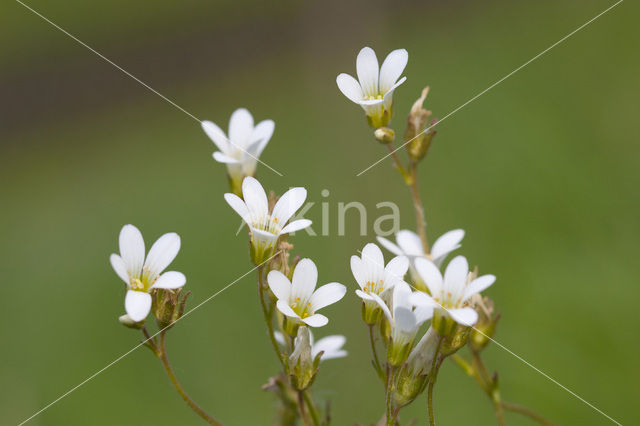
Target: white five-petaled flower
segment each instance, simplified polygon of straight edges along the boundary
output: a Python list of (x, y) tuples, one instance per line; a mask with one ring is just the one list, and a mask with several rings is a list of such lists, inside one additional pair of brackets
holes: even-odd
[(233, 183), (239, 188), (244, 176), (254, 176), (258, 159), (272, 136), (275, 125), (272, 120), (264, 120), (254, 126), (254, 120), (250, 112), (244, 108), (239, 108), (232, 113), (229, 123), (228, 137), (214, 122), (204, 120), (201, 124), (204, 131), (220, 150), (213, 153), (213, 157), (216, 161), (227, 164), (228, 173)]
[(403, 282), (398, 282), (394, 287), (392, 301), (389, 308), (386, 302), (376, 294), (370, 295), (382, 309), (391, 327), (391, 333), (392, 353), (395, 351), (400, 352), (396, 355), (401, 359), (396, 358), (397, 363), (403, 363), (408, 355), (405, 348), (412, 343), (421, 325), (433, 316), (433, 306), (424, 303), (416, 304), (413, 298), (411, 289), (407, 283)]
[(415, 269), (415, 259), (421, 257), (426, 257), (430, 259), (439, 267), (448, 254), (461, 247), (461, 242), (465, 234), (464, 230), (460, 229), (456, 229), (447, 232), (438, 238), (431, 247), (431, 251), (428, 256), (425, 252), (420, 237), (415, 232), (408, 230), (401, 230), (396, 233), (396, 244), (385, 238), (378, 236), (377, 239), (380, 244), (395, 255), (402, 256), (406, 256), (410, 262), (410, 269), (411, 276), (417, 288), (421, 290), (426, 290), (419, 275)]
[[(345, 357), (349, 354), (343, 348), (346, 342), (346, 337), (342, 335), (330, 335), (322, 338), (315, 342), (314, 341), (313, 333), (309, 329), (309, 335), (311, 347), (311, 355), (313, 359), (322, 351), (321, 362), (326, 360)], [(276, 331), (274, 334), (277, 342), (284, 346), (286, 345), (285, 339), (283, 334)], [(297, 336), (294, 342), (294, 348), (297, 344)]]
[(405, 81), (406, 77), (399, 79), (408, 62), (408, 52), (404, 49), (398, 49), (391, 52), (386, 58), (380, 68), (374, 50), (369, 47), (364, 47), (357, 56), (356, 65), (358, 80), (345, 73), (341, 73), (337, 78), (337, 84), (342, 93), (353, 102), (358, 104), (363, 108), (372, 127), (379, 128), (387, 125), (391, 118), (392, 113), (393, 93), (395, 89)]
[(175, 233), (168, 233), (161, 236), (152, 246), (145, 260), (145, 246), (143, 238), (139, 230), (134, 225), (125, 225), (122, 229), (119, 236), (119, 245), (120, 255), (112, 254), (110, 260), (113, 268), (118, 276), (125, 282), (127, 289), (125, 300), (125, 311), (131, 320), (138, 322), (146, 318), (151, 308), (152, 299), (149, 293), (152, 289), (173, 289), (181, 287), (185, 284), (186, 278), (182, 273), (174, 271), (162, 272), (175, 258), (180, 248), (180, 237)]
[(351, 270), (360, 288), (356, 290), (356, 294), (366, 302), (374, 301), (373, 295), (381, 295), (394, 287), (397, 283), (402, 282), (409, 266), (409, 262), (407, 258), (403, 256), (398, 256), (394, 258), (385, 266), (384, 257), (381, 250), (376, 244), (367, 243), (361, 253), (361, 257), (354, 255), (351, 258)]
[(328, 324), (328, 319), (324, 315), (316, 313), (319, 309), (337, 302), (343, 298), (346, 292), (346, 286), (335, 282), (324, 285), (315, 290), (318, 274), (316, 266), (311, 259), (301, 259), (296, 266), (291, 281), (280, 271), (270, 271), (267, 277), (268, 285), (277, 299), (276, 305), (279, 311), (295, 323), (304, 323), (312, 327), (320, 327)]
[(457, 256), (450, 261), (443, 276), (437, 266), (426, 258), (416, 258), (416, 269), (429, 289), (431, 296), (421, 292), (417, 292), (412, 296), (415, 303), (425, 306), (431, 306), (441, 315), (450, 317), (456, 322), (464, 326), (471, 326), (475, 324), (478, 318), (477, 312), (467, 303), (472, 296), (490, 287), (495, 281), (496, 277), (492, 275), (484, 275), (473, 279), (473, 274), (470, 274), (467, 259), (462, 256)]
[(292, 188), (282, 195), (273, 208), (273, 212), (269, 212), (269, 205), (267, 196), (261, 184), (254, 177), (246, 177), (242, 184), (242, 193), (244, 200), (232, 193), (227, 193), (223, 196), (227, 202), (241, 217), (249, 226), (251, 233), (251, 240), (254, 263), (259, 264), (265, 261), (271, 254), (280, 235), (297, 231), (310, 226), (312, 222), (307, 219), (302, 219), (286, 224), (289, 220), (302, 205), (306, 199), (307, 192), (305, 188), (299, 187)]

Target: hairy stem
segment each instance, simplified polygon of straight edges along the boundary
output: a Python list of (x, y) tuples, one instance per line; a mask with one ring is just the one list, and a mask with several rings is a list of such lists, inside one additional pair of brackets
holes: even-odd
[(526, 416), (542, 425), (549, 426), (553, 426), (554, 424), (539, 414), (532, 410), (528, 408), (521, 405), (502, 401), (501, 406), (506, 410), (514, 412)]
[(380, 363), (375, 345), (374, 330), (374, 325), (369, 324), (369, 331), (370, 343), (372, 351), (373, 359), (374, 366), (380, 378), (384, 381), (384, 374)]
[(271, 343), (279, 361), (284, 367), (284, 363), (281, 352), (275, 337), (272, 321), (272, 314), (268, 309), (266, 303), (264, 295), (265, 291), (263, 274), (264, 276), (264, 267), (260, 266), (257, 271), (258, 277), (257, 285), (259, 298), (264, 317), (265, 322), (267, 326), (269, 336)]
[(396, 368), (388, 364), (387, 365), (386, 370), (387, 374), (386, 387), (386, 425), (389, 426), (395, 426), (396, 422), (395, 418), (396, 410), (394, 410), (394, 406), (392, 396), (393, 381), (394, 379)]
[(394, 165), (398, 171), (399, 171), (406, 183), (410, 183), (409, 182), (410, 177), (409, 174), (403, 166), (394, 148), (393, 143), (388, 143), (386, 145), (393, 159), (394, 163)]
[(319, 426), (320, 424), (318, 413), (312, 398), (308, 390), (304, 390), (306, 391), (302, 391), (303, 397), (309, 412), (314, 425)]
[(429, 422), (430, 426), (435, 426), (435, 420), (433, 408), (433, 391), (437, 377), (437, 374), (439, 370), (438, 357), (439, 350), (443, 339), (442, 336), (440, 336), (435, 350), (430, 373), (429, 374), (429, 381), (427, 395), (427, 403)]
[(159, 344), (157, 347), (157, 354), (162, 363), (162, 364), (166, 371), (172, 384), (182, 398), (191, 409), (208, 423), (211, 425), (221, 426), (221, 423), (216, 420), (191, 399), (178, 380), (171, 366), (167, 356), (165, 344), (165, 333), (161, 331), (160, 335)]
[(429, 252), (429, 247), (426, 229), (426, 223), (424, 210), (419, 191), (417, 175), (417, 164), (411, 161), (409, 169), (409, 185), (411, 190), (417, 229), (418, 230), (418, 234), (421, 240), (424, 252), (428, 254)]

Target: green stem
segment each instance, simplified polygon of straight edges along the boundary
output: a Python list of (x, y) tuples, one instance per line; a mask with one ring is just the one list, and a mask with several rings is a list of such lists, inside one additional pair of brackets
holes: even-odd
[(532, 410), (526, 407), (516, 404), (503, 401), (502, 400), (501, 405), (504, 409), (526, 416), (542, 425), (547, 426), (553, 426), (554, 424), (539, 414)]
[(373, 359), (374, 366), (380, 378), (384, 381), (384, 374), (380, 363), (375, 345), (374, 330), (374, 325), (369, 324), (369, 333), (371, 349), (372, 349)]
[(410, 177), (408, 173), (404, 167), (403, 166), (394, 148), (393, 143), (386, 144), (386, 145), (393, 159), (394, 163), (394, 165), (396, 168), (400, 173), (407, 184), (409, 183)]
[(438, 356), (439, 350), (443, 339), (440, 335), (433, 357), (431, 370), (429, 374), (429, 381), (427, 395), (427, 402), (429, 422), (430, 426), (435, 426), (435, 420), (433, 408), (433, 390), (437, 378), (437, 374), (439, 370), (438, 361)]
[(396, 423), (394, 414), (396, 413), (393, 406), (392, 392), (394, 376), (395, 376), (395, 368), (387, 363), (386, 372), (387, 370), (386, 393), (386, 426), (395, 426)]
[(280, 363), (284, 366), (284, 362), (277, 342), (275, 338), (272, 321), (272, 317), (271, 313), (268, 309), (266, 303), (264, 295), (265, 291), (266, 291), (263, 284), (264, 267), (260, 266), (257, 271), (258, 275), (258, 293), (260, 302), (264, 317), (265, 322), (267, 326), (269, 337), (274, 350)]
[(320, 422), (317, 410), (313, 401), (313, 400), (308, 391), (304, 390), (306, 391), (302, 391), (304, 400), (306, 404), (314, 425), (319, 426)]
[(424, 252), (428, 254), (429, 252), (429, 247), (426, 229), (426, 219), (418, 185), (417, 172), (417, 164), (411, 161), (409, 170), (410, 176), (409, 186), (411, 190), (417, 229), (421, 240)]
[(221, 423), (216, 420), (191, 399), (178, 380), (169, 362), (166, 351), (165, 342), (165, 334), (163, 331), (160, 335), (159, 344), (157, 347), (157, 354), (163, 365), (168, 375), (171, 382), (176, 390), (191, 409), (208, 423), (211, 425), (221, 426)]

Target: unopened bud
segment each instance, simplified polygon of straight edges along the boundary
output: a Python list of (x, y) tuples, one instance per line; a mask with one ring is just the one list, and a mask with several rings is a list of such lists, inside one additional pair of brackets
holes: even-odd
[(426, 87), (422, 92), (421, 97), (415, 102), (410, 111), (404, 138), (407, 143), (407, 150), (410, 158), (416, 162), (421, 160), (426, 154), (431, 144), (431, 142), (436, 132), (433, 128), (438, 121), (434, 119), (429, 123), (432, 112), (423, 108), (423, 103), (427, 96), (430, 88)]
[(300, 326), (294, 342), (294, 350), (290, 357), (286, 361), (287, 371), (291, 379), (292, 386), (298, 390), (303, 390), (310, 386), (315, 378), (322, 353), (317, 354), (315, 358), (312, 355), (310, 333), (307, 326)]
[(398, 407), (403, 407), (411, 403), (418, 396), (423, 392), (428, 382), (428, 374), (418, 375), (414, 375), (407, 366), (403, 366), (398, 372), (393, 395), (394, 401)]
[(454, 332), (447, 336), (443, 339), (440, 348), (440, 354), (444, 356), (449, 356), (456, 352), (466, 344), (469, 336), (470, 329), (471, 328), (457, 324), (456, 325)]
[(172, 290), (168, 289), (158, 289), (154, 292), (152, 302), (152, 309), (159, 329), (166, 329), (171, 327), (183, 314), (187, 297), (189, 296), (190, 292), (186, 292), (181, 298), (181, 294), (182, 288)]
[(478, 321), (470, 333), (469, 340), (469, 344), (472, 350), (476, 352), (482, 351), (491, 340), (494, 334), (498, 322), (500, 318), (500, 314), (495, 314), (493, 301), (487, 297), (482, 298), (478, 295), (472, 299), (474, 307), (478, 313)]
[(385, 144), (393, 143), (395, 139), (395, 132), (391, 129), (387, 127), (383, 127), (379, 128), (374, 131), (374, 135), (375, 137), (380, 143)]

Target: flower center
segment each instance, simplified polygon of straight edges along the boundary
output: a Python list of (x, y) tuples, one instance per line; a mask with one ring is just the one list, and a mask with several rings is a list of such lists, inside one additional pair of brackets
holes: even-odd
[(370, 95), (364, 96), (364, 100), (370, 101), (371, 100), (379, 100), (383, 99), (383, 95), (382, 94), (379, 94), (375, 95)]
[(365, 292), (369, 293), (373, 293), (377, 295), (378, 295), (383, 292), (384, 288), (383, 283), (384, 285), (384, 280), (378, 280), (376, 281), (367, 281), (364, 288)]
[(291, 305), (291, 307), (301, 318), (305, 318), (313, 314), (311, 311), (311, 305), (310, 301), (304, 300), (303, 301), (300, 297), (296, 297)]
[(277, 217), (271, 217), (271, 215), (267, 215), (253, 220), (251, 226), (258, 229), (268, 232), (272, 234), (277, 235), (282, 231), (282, 227), (280, 226), (279, 221)]

